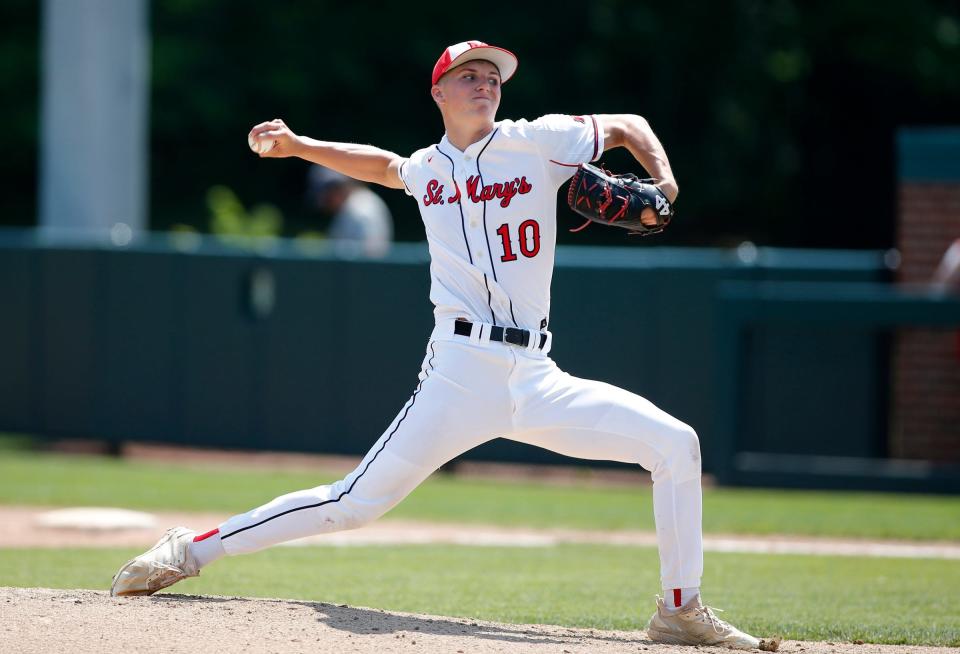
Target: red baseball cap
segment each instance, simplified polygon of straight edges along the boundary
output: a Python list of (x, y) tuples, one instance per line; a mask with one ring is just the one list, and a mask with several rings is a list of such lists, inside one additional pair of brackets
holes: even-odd
[(451, 69), (468, 61), (481, 59), (489, 61), (497, 67), (500, 73), (502, 83), (508, 81), (514, 74), (518, 66), (518, 59), (513, 53), (505, 49), (489, 45), (483, 42), (474, 40), (451, 45), (445, 50), (436, 63), (432, 75), (432, 84), (436, 84), (443, 75)]

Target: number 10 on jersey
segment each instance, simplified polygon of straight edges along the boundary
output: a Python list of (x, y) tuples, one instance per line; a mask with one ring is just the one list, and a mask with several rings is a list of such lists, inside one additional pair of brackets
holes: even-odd
[[(540, 247), (540, 228), (536, 220), (528, 219), (520, 224), (518, 228), (518, 243), (520, 252), (524, 257), (531, 258), (538, 254)], [(517, 260), (517, 256), (512, 249), (509, 225), (505, 223), (495, 230), (502, 240), (503, 252), (500, 261), (507, 262)]]

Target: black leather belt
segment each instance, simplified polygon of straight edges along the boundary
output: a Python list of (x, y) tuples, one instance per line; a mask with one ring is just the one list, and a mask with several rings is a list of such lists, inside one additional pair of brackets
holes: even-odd
[[(489, 340), (524, 347), (529, 347), (531, 337), (535, 338), (539, 336), (539, 344), (536, 349), (543, 349), (547, 339), (546, 334), (516, 328), (496, 326), (491, 326)], [(455, 321), (455, 335), (470, 337), (474, 325), (470, 322), (461, 320)], [(483, 326), (479, 327), (482, 331)]]

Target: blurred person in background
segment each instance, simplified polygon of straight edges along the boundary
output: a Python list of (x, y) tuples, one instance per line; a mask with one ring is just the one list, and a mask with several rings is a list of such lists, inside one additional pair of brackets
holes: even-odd
[(960, 293), (960, 238), (954, 240), (941, 259), (938, 266), (933, 275), (932, 283), (938, 290), (948, 293)]
[(311, 209), (318, 210), (333, 216), (327, 236), (340, 254), (351, 256), (382, 257), (388, 253), (393, 235), (393, 226), (391, 213), (383, 200), (363, 183), (321, 165), (315, 164), (308, 169), (307, 202)]
[[(934, 272), (931, 282), (934, 288), (941, 293), (960, 295), (960, 238), (953, 241), (944, 254)], [(960, 362), (960, 329), (954, 332), (955, 344), (955, 358)]]

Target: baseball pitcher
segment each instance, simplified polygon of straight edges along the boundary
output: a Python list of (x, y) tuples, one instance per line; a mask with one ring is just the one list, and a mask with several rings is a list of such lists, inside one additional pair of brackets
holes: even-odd
[[(402, 190), (418, 203), (431, 253), (431, 291), (435, 320), (414, 392), (354, 471), (338, 482), (287, 494), (200, 535), (181, 526), (170, 530), (152, 549), (124, 565), (113, 579), (112, 595), (148, 595), (190, 576), (222, 556), (250, 553), (292, 539), (359, 527), (386, 513), (443, 463), (495, 437), (512, 439), (574, 457), (635, 463), (652, 473), (654, 509), (664, 592), (646, 629), (651, 640), (665, 643), (775, 649), (778, 639), (760, 640), (719, 619), (699, 598), (702, 572), (700, 450), (696, 431), (638, 395), (602, 382), (577, 378), (559, 369), (549, 355), (554, 336), (549, 330), (550, 294), (557, 230), (555, 194), (566, 182), (568, 204), (591, 223), (622, 227), (639, 234), (658, 233), (670, 222), (678, 189), (666, 153), (647, 121), (636, 115), (546, 115), (534, 120), (496, 120), (502, 87), (518, 70), (514, 53), (476, 40), (447, 47), (433, 68), (430, 90), (446, 129), (440, 141), (404, 157), (372, 146), (322, 141), (298, 135), (279, 118), (255, 125), (248, 136), (251, 147), (265, 158), (298, 157), (364, 181)], [(606, 150), (624, 146), (653, 179), (614, 175), (592, 165)]]

